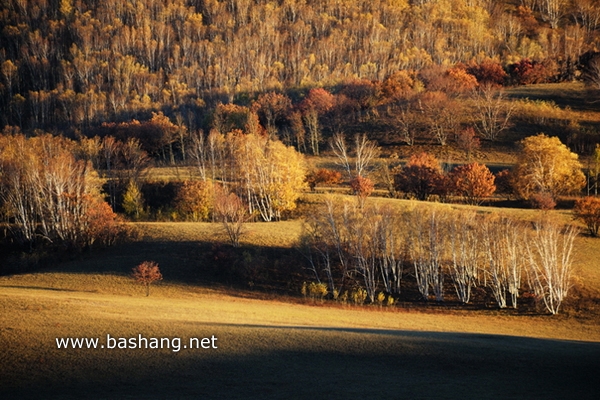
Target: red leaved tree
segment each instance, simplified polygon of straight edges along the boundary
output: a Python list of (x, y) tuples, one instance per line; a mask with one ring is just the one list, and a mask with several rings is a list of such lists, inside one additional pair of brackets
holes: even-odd
[(419, 200), (426, 200), (431, 194), (436, 194), (440, 186), (440, 182), (443, 178), (442, 170), (438, 161), (433, 155), (424, 152), (411, 156), (406, 165), (401, 169), (399, 173), (394, 176), (394, 181), (396, 190), (412, 195)]
[(374, 185), (372, 181), (368, 178), (359, 175), (349, 182), (354, 194), (357, 196), (360, 206), (362, 208), (367, 197), (372, 193), (374, 189)]
[(311, 171), (306, 177), (305, 179), (309, 186), (312, 192), (314, 191), (317, 185), (323, 184), (330, 185), (338, 184), (341, 180), (341, 172), (322, 168), (315, 171)]
[(158, 280), (162, 280), (162, 275), (159, 269), (158, 263), (151, 261), (145, 261), (132, 269), (132, 277), (139, 283), (140, 283), (146, 287), (146, 296), (149, 296), (149, 288), (152, 283)]

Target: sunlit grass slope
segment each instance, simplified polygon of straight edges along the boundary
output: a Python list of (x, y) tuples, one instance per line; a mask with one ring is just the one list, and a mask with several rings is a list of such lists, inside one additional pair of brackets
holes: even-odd
[[(594, 370), (600, 351), (600, 333), (596, 326), (580, 321), (546, 317), (507, 317), (500, 314), (476, 315), (460, 312), (450, 314), (401, 311), (381, 311), (373, 308), (345, 309), (260, 300), (210, 290), (186, 287), (157, 286), (147, 299), (143, 291), (124, 280), (111, 283), (113, 287), (122, 286), (123, 295), (20, 286), (29, 278), (0, 280), (0, 365), (1, 394), (20, 397), (103, 398), (119, 397), (144, 398), (337, 398), (375, 394), (388, 397), (462, 397), (467, 389), (471, 398), (494, 397), (531, 397), (531, 389), (538, 396), (591, 398), (597, 387)], [(205, 337), (217, 336), (218, 350), (145, 350), (99, 349), (57, 350), (55, 337), (105, 337), (108, 333), (113, 337)], [(64, 280), (77, 279), (68, 274), (61, 274)], [(46, 283), (41, 275), (37, 284)]]
[[(596, 398), (600, 386), (596, 374), (600, 350), (600, 324), (596, 315), (566, 314), (556, 316), (524, 315), (492, 310), (449, 310), (442, 307), (403, 308), (353, 307), (319, 303), (203, 284), (195, 248), (223, 239), (218, 225), (186, 223), (139, 223), (140, 240), (84, 256), (39, 273), (0, 277), (0, 398), (315, 398)], [(178, 353), (168, 349), (56, 349), (56, 337), (99, 337), (101, 345), (109, 333), (113, 337), (179, 337), (186, 343), (189, 337), (217, 337), (218, 349), (181, 349)], [(242, 243), (247, 246), (291, 249), (302, 229), (300, 220), (267, 224), (252, 223)], [(577, 284), (597, 296), (600, 280), (597, 261), (600, 257), (599, 240), (580, 236), (577, 240)], [(146, 259), (158, 261), (166, 279), (152, 287), (150, 297), (126, 275), (134, 265)], [(514, 215), (527, 221), (537, 217), (531, 211), (517, 210)], [(414, 203), (379, 199), (401, 207), (415, 207)], [(569, 214), (557, 211), (555, 217), (571, 222)], [(458, 206), (436, 205), (447, 210)]]

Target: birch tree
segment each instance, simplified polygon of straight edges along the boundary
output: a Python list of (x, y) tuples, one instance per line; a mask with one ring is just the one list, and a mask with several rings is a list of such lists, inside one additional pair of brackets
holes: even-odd
[(442, 217), (434, 211), (427, 211), (422, 209), (413, 211), (413, 218), (411, 222), (412, 229), (410, 247), (410, 255), (413, 263), (415, 276), (418, 289), (425, 301), (429, 299), (429, 290), (432, 290), (437, 301), (443, 301), (444, 295), (443, 290), (444, 278), (443, 263), (445, 255), (446, 238), (444, 235), (444, 226), (442, 222)]
[(474, 106), (475, 126), (478, 132), (483, 138), (494, 141), (498, 139), (500, 134), (510, 127), (510, 121), (515, 107), (507, 100), (503, 90), (495, 88), (493, 85), (489, 84), (483, 86), (474, 93)]
[(449, 273), (455, 288), (459, 301), (465, 304), (469, 303), (473, 287), (477, 286), (476, 285), (480, 261), (480, 240), (478, 226), (478, 221), (475, 214), (471, 212), (466, 212), (462, 213), (453, 213), (448, 221), (448, 230), (451, 259)]
[(527, 243), (527, 250), (529, 266), (529, 280), (537, 297), (542, 300), (547, 310), (552, 314), (557, 314), (571, 286), (572, 266), (572, 256), (574, 240), (578, 233), (578, 229), (572, 226), (563, 227), (556, 223), (545, 221), (537, 223), (534, 231)]
[(488, 286), (491, 290), (496, 302), (500, 308), (507, 308), (506, 296), (508, 287), (508, 278), (505, 260), (504, 247), (501, 241), (500, 236), (499, 228), (496, 222), (490, 219), (486, 219), (482, 226), (483, 250), (485, 255), (484, 268), (485, 280)]
[[(21, 135), (11, 136), (0, 136), (0, 179), (2, 183), (0, 192), (8, 218), (14, 218), (15, 224), (11, 225), (15, 236), (23, 244), (32, 245), (40, 241), (47, 243), (55, 243), (71, 248), (91, 244), (95, 238), (90, 236), (90, 232), (100, 226), (99, 221), (91, 221), (89, 216), (102, 204), (100, 193), (101, 182), (93, 168), (90, 161), (78, 160), (74, 157), (75, 145), (68, 139), (46, 135), (28, 139)], [(103, 218), (114, 220), (114, 214), (105, 213)], [(104, 232), (95, 232), (100, 236)]]
[(283, 212), (295, 209), (299, 191), (306, 185), (304, 180), (306, 168), (303, 157), (291, 147), (287, 147), (277, 140), (273, 140), (254, 134), (239, 134), (231, 133), (227, 136), (227, 140), (231, 145), (232, 157), (241, 190), (248, 202), (250, 214), (257, 212), (264, 221), (270, 221), (281, 218)]

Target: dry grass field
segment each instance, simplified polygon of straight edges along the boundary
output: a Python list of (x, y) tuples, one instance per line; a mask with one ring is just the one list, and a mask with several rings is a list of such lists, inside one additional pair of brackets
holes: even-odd
[[(69, 274), (38, 274), (4, 279), (0, 282), (0, 316), (1, 376), (3, 398), (116, 398), (342, 398), (374, 394), (395, 398), (462, 398), (468, 393), (468, 398), (571, 398), (593, 398), (598, 388), (595, 369), (600, 351), (600, 333), (597, 325), (588, 321), (546, 317), (513, 317), (495, 313), (393, 311), (329, 307), (250, 298), (246, 295), (170, 284), (157, 285), (148, 298), (125, 278), (90, 275), (80, 284), (87, 290), (57, 289), (61, 281), (77, 282), (81, 277)], [(97, 337), (104, 341), (108, 333), (113, 337), (181, 337), (186, 344), (188, 337), (217, 337), (217, 349), (158, 350), (142, 349), (56, 349), (56, 337)], [(94, 292), (92, 282), (103, 289)]]
[[(592, 302), (582, 314), (572, 306), (559, 315), (519, 314), (492, 309), (473, 310), (447, 309), (434, 306), (381, 308), (344, 306), (327, 302), (314, 304), (302, 299), (218, 285), (204, 280), (198, 249), (222, 238), (218, 225), (195, 223), (139, 223), (140, 240), (79, 257), (38, 273), (0, 277), (0, 398), (241, 398), (356, 398), (596, 398), (600, 385), (597, 378), (597, 364), (600, 357), (600, 315)], [(99, 338), (99, 346), (106, 343), (108, 333), (111, 337), (180, 338), (185, 345), (190, 337), (216, 337), (217, 349), (57, 349), (56, 338), (76, 337)], [(242, 245), (290, 252), (301, 229), (300, 221), (250, 224)], [(577, 239), (577, 292), (597, 299), (600, 286), (600, 241), (582, 236)], [(133, 266), (144, 260), (159, 261), (165, 280), (152, 286), (150, 297), (126, 275)], [(510, 211), (524, 219), (534, 218), (530, 210)], [(571, 220), (567, 212), (556, 212), (556, 218)], [(413, 203), (397, 201), (402, 207), (412, 207)]]

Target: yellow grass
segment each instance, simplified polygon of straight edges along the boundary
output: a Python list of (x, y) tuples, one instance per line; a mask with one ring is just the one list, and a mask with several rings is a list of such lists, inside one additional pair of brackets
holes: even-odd
[[(138, 223), (141, 241), (106, 250), (61, 265), (49, 271), (0, 278), (0, 398), (40, 397), (75, 398), (89, 397), (172, 398), (319, 398), (364, 397), (376, 394), (386, 397), (420, 398), (427, 397), (464, 398), (464, 388), (469, 385), (471, 397), (530, 397), (534, 388), (541, 397), (568, 397), (575, 392), (579, 398), (594, 398), (597, 387), (593, 368), (600, 354), (600, 324), (597, 317), (526, 315), (490, 310), (473, 311), (438, 308), (409, 308), (347, 307), (328, 302), (315, 304), (301, 300), (224, 288), (210, 288), (172, 278), (176, 271), (197, 268), (191, 255), (184, 254), (197, 243), (210, 243), (223, 239), (219, 225), (204, 223)], [(108, 333), (113, 337), (179, 337), (217, 337), (218, 349), (206, 350), (94, 349), (56, 349), (56, 337), (98, 337), (103, 341)], [(264, 247), (292, 247), (301, 231), (301, 221), (249, 224), (243, 244)], [(578, 283), (596, 294), (600, 285), (600, 273), (597, 267), (600, 251), (599, 240), (580, 236), (576, 242)], [(160, 261), (165, 280), (151, 286), (150, 297), (125, 274), (132, 266), (146, 258)], [(418, 206), (413, 202), (376, 198), (372, 201), (407, 208)], [(527, 221), (536, 218), (533, 211), (500, 209)], [(429, 204), (443, 211), (466, 206)], [(555, 212), (556, 217), (570, 222), (569, 213)], [(308, 195), (308, 201), (319, 202), (320, 195)]]
[[(540, 386), (540, 393), (565, 395), (565, 382), (526, 377), (531, 369), (521, 359), (537, 364), (543, 373), (556, 372), (548, 366), (563, 362), (572, 366), (562, 373), (571, 385), (584, 379), (580, 372), (596, 359), (600, 346), (589, 343), (600, 341), (599, 326), (590, 322), (547, 317), (512, 317), (491, 313), (454, 312), (450, 314), (403, 310), (389, 311), (368, 307), (358, 309), (320, 306), (250, 298), (246, 295), (170, 284), (156, 284), (148, 298), (144, 297), (142, 288), (121, 277), (94, 275), (88, 276), (54, 273), (0, 278), (0, 364), (0, 396), (5, 389), (8, 397), (36, 396), (68, 398), (122, 396), (152, 398), (180, 397), (223, 398), (318, 398), (325, 392), (366, 396), (372, 389), (387, 395), (460, 397), (462, 385), (474, 380), (478, 383), (471, 394), (479, 398), (514, 391), (513, 396), (527, 394), (530, 385)], [(217, 337), (217, 349), (204, 350), (94, 349), (57, 349), (55, 339), (65, 337), (98, 337), (103, 344), (108, 333), (111, 337), (182, 338), (184, 344), (191, 337)], [(461, 373), (455, 377), (439, 361), (460, 369)], [(68, 289), (73, 282), (91, 291)], [(365, 376), (364, 368), (368, 368), (367, 382), (357, 380)], [(590, 391), (590, 380), (579, 390)], [(556, 342), (556, 338), (578, 342)], [(496, 393), (499, 382), (504, 389)], [(534, 341), (528, 338), (547, 338)]]

